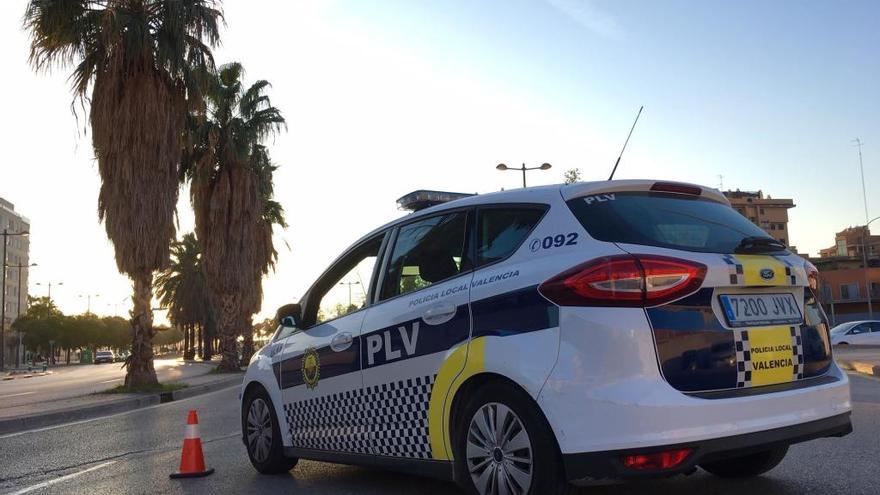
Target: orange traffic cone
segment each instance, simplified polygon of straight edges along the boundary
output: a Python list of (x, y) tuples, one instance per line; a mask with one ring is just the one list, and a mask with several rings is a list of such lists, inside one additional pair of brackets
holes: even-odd
[(195, 410), (190, 410), (188, 417), (180, 465), (179, 472), (170, 474), (170, 478), (184, 478), (201, 477), (209, 475), (215, 472), (213, 468), (206, 469), (204, 459), (201, 442), (198, 430), (198, 418)]

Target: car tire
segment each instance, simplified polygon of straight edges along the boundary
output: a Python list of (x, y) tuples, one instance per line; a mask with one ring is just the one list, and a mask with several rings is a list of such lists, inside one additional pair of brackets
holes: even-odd
[(247, 394), (243, 403), (242, 414), (242, 430), (247, 451), (251, 463), (257, 471), (263, 474), (278, 474), (288, 472), (297, 464), (298, 458), (284, 456), (281, 433), (273, 404), (265, 390), (259, 388)]
[(724, 478), (745, 478), (758, 476), (771, 470), (777, 466), (784, 458), (788, 450), (788, 446), (783, 446), (764, 451), (751, 454), (745, 456), (721, 460), (700, 465), (703, 469), (716, 476)]
[[(497, 488), (493, 491), (492, 472), (503, 471), (494, 479), (509, 483), (512, 495), (539, 495), (568, 494), (572, 488), (566, 481), (559, 449), (551, 428), (533, 400), (515, 385), (501, 381), (487, 383), (472, 392), (457, 415), (453, 433), (455, 479), (468, 494), (485, 495), (498, 493)], [(502, 431), (508, 431), (507, 439), (497, 442), (480, 433), (487, 427), (492, 428), (486, 420), (493, 416), (504, 425)]]
[(845, 342), (840, 342), (837, 344), (835, 345), (849, 345), (849, 343), (844, 341)]

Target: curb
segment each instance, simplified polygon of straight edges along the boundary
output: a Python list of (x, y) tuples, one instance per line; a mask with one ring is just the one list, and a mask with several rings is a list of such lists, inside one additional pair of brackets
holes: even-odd
[(838, 364), (845, 369), (857, 372), (863, 374), (876, 377), (880, 377), (880, 365), (875, 365), (872, 363), (858, 361), (838, 360)]
[(0, 435), (19, 432), (101, 417), (192, 397), (204, 394), (240, 384), (243, 380), (243, 375), (237, 375), (231, 378), (185, 388), (177, 391), (158, 394), (147, 394), (129, 398), (78, 407), (67, 408), (42, 414), (14, 417), (0, 420)]

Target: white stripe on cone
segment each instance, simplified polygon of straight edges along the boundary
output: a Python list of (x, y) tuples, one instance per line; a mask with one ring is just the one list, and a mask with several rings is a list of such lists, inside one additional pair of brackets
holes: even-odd
[(185, 439), (199, 439), (198, 424), (187, 424), (185, 432)]

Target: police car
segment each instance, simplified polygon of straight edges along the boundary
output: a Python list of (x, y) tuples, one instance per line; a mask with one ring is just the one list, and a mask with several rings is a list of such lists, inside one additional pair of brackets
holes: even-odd
[[(690, 184), (641, 180), (621, 180), (538, 187), (467, 197), (425, 208), (368, 233), (336, 260), (299, 301), (278, 310), (279, 327), (271, 342), (252, 358), (241, 391), (242, 435), (252, 464), (261, 473), (286, 472), (302, 459), (378, 466), (455, 480), (469, 492), (484, 494), (551, 494), (577, 484), (691, 473), (698, 467), (721, 477), (753, 477), (776, 467), (792, 443), (851, 432), (849, 380), (832, 359), (827, 319), (816, 299), (816, 269), (735, 211), (719, 191)], [(440, 193), (421, 191), (401, 199), (422, 206), (442, 201)]]

